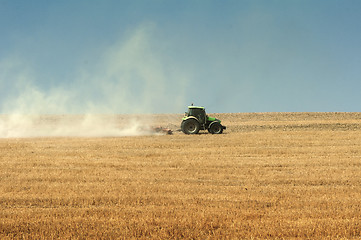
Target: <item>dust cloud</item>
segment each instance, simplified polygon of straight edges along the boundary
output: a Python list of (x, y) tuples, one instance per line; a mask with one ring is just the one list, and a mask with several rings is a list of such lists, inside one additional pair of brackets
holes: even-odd
[(37, 116), (17, 115), (10, 115), (8, 116), (2, 116), (0, 120), (0, 138), (24, 138), (47, 137), (116, 137), (129, 136), (152, 135), (156, 134), (145, 124), (131, 118), (126, 124), (120, 124), (121, 121), (115, 116), (108, 116), (86, 115), (82, 116), (60, 115), (51, 116), (41, 115)]
[(146, 123), (130, 119), (124, 124), (116, 116), (127, 114), (142, 114), (182, 112), (185, 104), (185, 90), (187, 83), (187, 77), (173, 65), (170, 66), (169, 58), (162, 51), (162, 45), (153, 33), (155, 26), (151, 24), (143, 24), (125, 37), (87, 56), (92, 62), (85, 64), (79, 64), (74, 71), (73, 77), (66, 79), (61, 79), (54, 72), (54, 79), (43, 79), (40, 74), (33, 70), (26, 59), (16, 58), (0, 59), (0, 87), (8, 88), (7, 95), (1, 99), (0, 112), (0, 138), (45, 137), (95, 137), (148, 135), (153, 133), (146, 130), (152, 124), (152, 120), (148, 118)]

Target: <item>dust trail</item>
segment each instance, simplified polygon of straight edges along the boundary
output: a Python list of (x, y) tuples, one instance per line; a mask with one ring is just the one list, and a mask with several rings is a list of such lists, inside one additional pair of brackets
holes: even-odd
[(115, 116), (99, 115), (92, 115), (76, 116), (66, 115), (62, 116), (42, 115), (34, 116), (15, 114), (17, 115), (1, 116), (0, 119), (0, 138), (21, 138), (44, 137), (113, 137), (130, 136), (153, 135), (156, 134), (148, 129), (147, 125), (146, 125), (135, 119), (130, 119), (125, 122)]

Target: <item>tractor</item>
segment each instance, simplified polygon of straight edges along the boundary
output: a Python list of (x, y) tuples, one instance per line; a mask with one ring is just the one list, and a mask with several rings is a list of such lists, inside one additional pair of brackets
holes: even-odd
[(192, 103), (192, 106), (188, 106), (188, 112), (186, 112), (184, 117), (182, 118), (181, 129), (185, 134), (196, 134), (201, 130), (208, 130), (209, 133), (214, 134), (222, 134), (224, 129), (226, 129), (226, 126), (221, 125), (221, 121), (220, 120), (213, 117), (209, 117), (206, 113), (204, 107), (195, 106), (194, 107)]

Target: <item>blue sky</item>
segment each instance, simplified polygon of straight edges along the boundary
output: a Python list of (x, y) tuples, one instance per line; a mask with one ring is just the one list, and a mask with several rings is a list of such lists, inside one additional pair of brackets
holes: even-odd
[(190, 103), (205, 106), (209, 112), (301, 112), (360, 111), (361, 91), (361, 0), (240, 0), (137, 0), (76, 0), (51, 1), (39, 0), (0, 0), (0, 113), (61, 113), (182, 113)]

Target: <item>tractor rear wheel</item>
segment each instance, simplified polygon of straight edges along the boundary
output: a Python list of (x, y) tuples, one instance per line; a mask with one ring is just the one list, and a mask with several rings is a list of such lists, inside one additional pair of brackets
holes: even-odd
[(198, 133), (200, 129), (200, 125), (198, 121), (197, 120), (190, 118), (192, 119), (187, 119), (182, 122), (181, 127), (182, 131), (186, 134), (196, 134)]
[(210, 124), (209, 129), (208, 129), (211, 134), (221, 134), (223, 133), (223, 129), (222, 125), (218, 122), (214, 122)]

